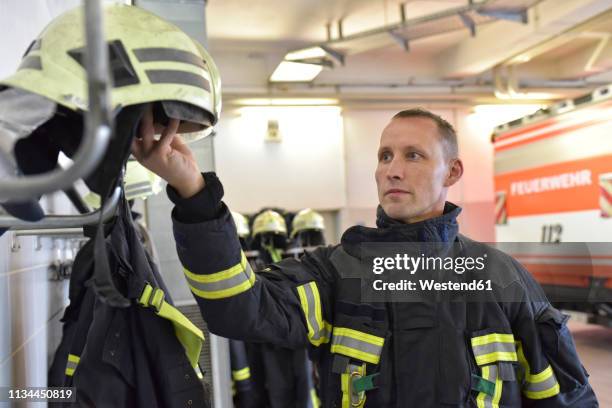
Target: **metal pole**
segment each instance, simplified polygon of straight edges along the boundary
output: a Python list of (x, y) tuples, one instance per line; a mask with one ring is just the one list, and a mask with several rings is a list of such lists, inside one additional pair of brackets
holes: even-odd
[(85, 133), (80, 147), (75, 155), (73, 164), (67, 169), (54, 171), (40, 175), (21, 177), (13, 177), (0, 180), (0, 200), (25, 200), (56, 191), (71, 187), (76, 181), (90, 174), (97, 166), (105, 152), (111, 137), (111, 130), (108, 100), (109, 78), (109, 71), (108, 52), (103, 29), (103, 9), (101, 0), (84, 0), (84, 14), (86, 37), (85, 53), (88, 84), (89, 111), (86, 115), (85, 122)]

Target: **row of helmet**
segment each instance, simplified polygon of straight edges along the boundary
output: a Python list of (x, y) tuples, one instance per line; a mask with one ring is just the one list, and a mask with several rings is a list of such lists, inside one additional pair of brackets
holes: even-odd
[(324, 245), (324, 239), (323, 234), (325, 230), (324, 218), (321, 214), (309, 208), (294, 213), (281, 210), (264, 209), (250, 217), (244, 215), (237, 212), (231, 212), (240, 239), (244, 241), (247, 247), (257, 249), (263, 240), (274, 240), (277, 247), (286, 247), (291, 245), (306, 247)]

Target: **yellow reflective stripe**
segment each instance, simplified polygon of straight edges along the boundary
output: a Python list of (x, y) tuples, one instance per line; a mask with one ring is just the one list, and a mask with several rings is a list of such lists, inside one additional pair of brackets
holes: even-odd
[(226, 280), (244, 271), (246, 267), (247, 261), (245, 254), (241, 250), (241, 262), (229, 268), (215, 273), (202, 275), (193, 273), (185, 269), (185, 275), (190, 279), (197, 282), (204, 283), (211, 283)]
[(484, 365), (499, 361), (517, 362), (517, 358), (514, 337), (512, 334), (495, 333), (489, 333), (491, 334), (475, 337), (471, 339), (472, 348), (476, 361), (478, 365)]
[(221, 299), (237, 295), (251, 288), (255, 284), (256, 276), (242, 251), (241, 255), (242, 261), (238, 264), (228, 269), (218, 272), (212, 274), (202, 275), (195, 274), (185, 269), (184, 272), (189, 286), (192, 292), (197, 296), (206, 299)]
[(376, 346), (382, 347), (384, 343), (384, 338), (376, 336), (370, 334), (347, 328), (337, 327), (333, 329), (334, 335), (350, 337), (356, 339), (360, 341), (366, 342)]
[(375, 336), (370, 334), (347, 328), (339, 327), (334, 327), (332, 341), (331, 352), (341, 354), (374, 364), (378, 364), (384, 343), (384, 338)]
[[(485, 399), (488, 395), (486, 393), (480, 392), (477, 396), (477, 408), (485, 408)], [(486, 366), (482, 367), (482, 376), (483, 378), (488, 379), (489, 375), (489, 370), (490, 366)]]
[(472, 338), (471, 341), (472, 346), (484, 345), (486, 344), (498, 342), (496, 343), (514, 343), (515, 340), (513, 334), (492, 333), (487, 335), (475, 337)]
[(240, 370), (232, 371), (232, 378), (236, 381), (242, 381), (250, 378), (250, 367), (246, 367)]
[(199, 297), (212, 300), (226, 298), (234, 296), (246, 291), (253, 287), (255, 280), (255, 276), (251, 275), (248, 279), (240, 284), (230, 288), (216, 291), (203, 291), (196, 288), (189, 284), (189, 286), (192, 292)]
[(311, 388), (310, 391), (310, 395), (312, 406), (314, 408), (319, 408), (321, 407), (321, 403), (319, 398), (318, 397), (314, 388)]
[(528, 398), (535, 399), (541, 399), (550, 397), (556, 395), (560, 392), (560, 388), (550, 364), (547, 368), (540, 373), (528, 376), (525, 386), (524, 393)]
[(477, 408), (499, 408), (499, 402), (501, 399), (503, 385), (501, 379), (499, 375), (499, 367), (496, 365), (490, 365), (482, 367), (482, 377), (487, 380), (495, 384), (495, 388), (493, 396), (491, 396), (481, 391), (477, 396), (476, 400), (477, 404)]
[(499, 373), (499, 367), (496, 368), (498, 368), (498, 372), (496, 373), (495, 386), (495, 390), (494, 395), (492, 399), (492, 407), (495, 408), (499, 408), (499, 403), (501, 399), (502, 392), (503, 386)]
[(368, 362), (372, 364), (378, 364), (380, 356), (373, 354), (361, 351), (356, 349), (341, 345), (331, 345), (331, 352), (345, 355), (351, 357), (355, 358), (362, 361)]
[(517, 361), (517, 356), (515, 352), (493, 352), (485, 355), (475, 356), (478, 365), (484, 365), (499, 361), (506, 361), (513, 362)]
[(73, 376), (77, 366), (80, 361), (80, 357), (72, 354), (68, 354), (67, 363), (65, 371), (66, 376)]
[(528, 377), (527, 381), (533, 383), (545, 381), (553, 375), (552, 367), (549, 365), (545, 370), (538, 374), (532, 375)]
[(349, 387), (350, 381), (350, 375), (348, 374), (342, 374), (341, 377), (341, 390), (342, 394), (341, 407), (344, 408), (351, 408), (350, 393)]
[(535, 392), (531, 391), (524, 391), (524, 395), (529, 398), (532, 399), (543, 399), (551, 397), (556, 395), (560, 393), (560, 387), (558, 383), (555, 384), (555, 385), (547, 390)]
[(552, 368), (549, 364), (542, 372), (536, 374), (532, 374), (529, 364), (524, 354), (522, 344), (519, 340), (516, 343), (519, 362), (523, 368), (525, 376), (522, 380), (523, 385), (522, 390), (523, 394), (528, 398), (533, 399), (542, 399), (554, 396), (560, 393), (560, 387)]
[(318, 346), (323, 343), (328, 343), (332, 326), (327, 322), (323, 320), (322, 313), (322, 308), (319, 291), (315, 281), (296, 287), (307, 325), (308, 333), (308, 339), (313, 345)]

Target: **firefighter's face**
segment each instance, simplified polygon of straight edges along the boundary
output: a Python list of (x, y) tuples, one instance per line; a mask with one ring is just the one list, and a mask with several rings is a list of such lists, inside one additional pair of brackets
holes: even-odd
[(457, 182), (461, 176), (463, 168), (460, 160), (448, 158), (445, 142), (440, 135), (436, 123), (428, 118), (412, 117), (393, 119), (383, 131), (378, 152), (378, 164), (375, 175), (378, 191), (379, 201), (382, 207), (391, 218), (406, 222), (415, 222), (440, 215), (443, 210), (448, 187)]

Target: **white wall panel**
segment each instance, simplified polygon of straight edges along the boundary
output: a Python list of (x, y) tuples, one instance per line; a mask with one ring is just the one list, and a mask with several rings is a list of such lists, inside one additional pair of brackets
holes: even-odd
[[(224, 184), (225, 190), (225, 200), (232, 209), (240, 212), (251, 213), (265, 206), (275, 206), (295, 211), (307, 207), (321, 210), (343, 208), (346, 202), (343, 135), (340, 111), (337, 107), (293, 107), (275, 108), (253, 107), (243, 109), (238, 112), (226, 112), (218, 127), (215, 143), (215, 161), (217, 172)], [(264, 140), (267, 130), (268, 120), (277, 120), (282, 138), (280, 143), (268, 142)]]

